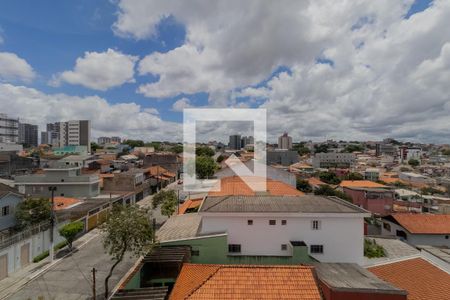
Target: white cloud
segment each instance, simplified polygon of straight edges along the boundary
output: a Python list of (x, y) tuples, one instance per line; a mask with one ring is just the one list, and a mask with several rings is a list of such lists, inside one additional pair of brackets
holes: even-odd
[(46, 94), (35, 89), (22, 86), (16, 86), (9, 84), (0, 84), (0, 102), (2, 106), (2, 112), (25, 119), (31, 123), (39, 125), (39, 130), (45, 130), (45, 124), (49, 122), (62, 121), (76, 119), (91, 119), (93, 137), (115, 135), (130, 138), (141, 138), (147, 140), (181, 140), (181, 124), (164, 121), (159, 117), (158, 112), (155, 108), (144, 108), (135, 103), (121, 103), (111, 104), (105, 99), (97, 96), (79, 97), (62, 94)]
[[(136, 1), (124, 0), (119, 2), (118, 19), (114, 27), (116, 34), (141, 39), (155, 36), (157, 26), (161, 19), (170, 15), (186, 26), (186, 44), (165, 53), (151, 53), (139, 63), (139, 73), (158, 75), (158, 81), (142, 85), (138, 90), (146, 96), (163, 98), (206, 91), (210, 96), (210, 106), (235, 106), (236, 97), (250, 97), (249, 104), (255, 104), (254, 99), (267, 99), (263, 105), (268, 111), (270, 136), (274, 137), (287, 129), (296, 138), (317, 138), (378, 139), (388, 136), (434, 140), (448, 140), (450, 97), (450, 1), (435, 0), (429, 8), (406, 19), (404, 17), (412, 4), (412, 0), (396, 1), (384, 0), (376, 1), (364, 0), (337, 2), (332, 0), (314, 1), (287, 1), (280, 5), (276, 2), (246, 1)], [(283, 65), (287, 70), (271, 78), (271, 74)], [(330, 64), (315, 62), (318, 57), (329, 60)]]
[(182, 112), (184, 108), (189, 108), (193, 107), (193, 106), (188, 98), (183, 97), (183, 98), (180, 99), (173, 103), (172, 108), (173, 112), (174, 111)]
[(0, 80), (8, 81), (15, 80), (20, 80), (28, 83), (32, 81), (36, 75), (32, 67), (23, 59), (17, 56), (16, 54), (7, 52), (0, 52)]
[(97, 90), (104, 91), (128, 82), (135, 82), (134, 77), (134, 67), (139, 57), (124, 54), (109, 48), (106, 52), (85, 52), (84, 57), (78, 58), (73, 71), (65, 71), (59, 74), (53, 76), (50, 85), (57, 86), (62, 82), (81, 85), (85, 87)]

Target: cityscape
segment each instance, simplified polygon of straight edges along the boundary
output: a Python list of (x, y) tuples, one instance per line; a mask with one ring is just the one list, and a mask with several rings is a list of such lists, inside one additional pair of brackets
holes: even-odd
[[(7, 0), (0, 7), (0, 299), (113, 299), (179, 300), (183, 299), (428, 300), (450, 300), (450, 128), (450, 2), (444, 0), (358, 1), (348, 3), (304, 1), (216, 1), (88, 1), (70, 2)], [(192, 126), (188, 113), (207, 115)], [(194, 143), (187, 127), (195, 129)]]

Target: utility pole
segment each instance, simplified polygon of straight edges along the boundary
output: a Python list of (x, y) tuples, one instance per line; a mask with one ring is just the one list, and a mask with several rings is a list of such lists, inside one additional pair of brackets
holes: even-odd
[(57, 187), (55, 186), (51, 186), (48, 188), (51, 193), (51, 205), (50, 234), (50, 247), (49, 252), (50, 260), (51, 264), (54, 260), (54, 228), (55, 224), (54, 205), (54, 193), (57, 189)]
[(95, 266), (92, 270), (93, 278), (93, 300), (96, 300), (96, 276), (95, 278), (96, 271)]

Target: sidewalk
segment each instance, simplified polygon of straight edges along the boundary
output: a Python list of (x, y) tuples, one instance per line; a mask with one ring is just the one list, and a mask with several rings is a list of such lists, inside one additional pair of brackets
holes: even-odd
[[(5, 299), (9, 296), (17, 291), (29, 282), (45, 272), (65, 258), (67, 255), (67, 246), (58, 251), (55, 255), (55, 259), (53, 263), (50, 263), (50, 258), (48, 257), (44, 259), (37, 263), (31, 263), (27, 266), (18, 271), (11, 274), (6, 278), (0, 281), (0, 300)], [(87, 233), (82, 236), (73, 243), (74, 248), (79, 249), (81, 248), (88, 242), (99, 234), (99, 229), (95, 229)]]

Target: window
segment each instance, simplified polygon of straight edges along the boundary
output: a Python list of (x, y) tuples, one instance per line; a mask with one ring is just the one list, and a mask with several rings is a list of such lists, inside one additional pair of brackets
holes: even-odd
[(310, 248), (310, 253), (315, 254), (323, 254), (323, 245), (311, 245)]
[(253, 220), (247, 220), (248, 225), (253, 225)]
[(287, 220), (282, 220), (281, 223), (281, 225), (287, 225)]
[(312, 220), (311, 222), (311, 226), (312, 230), (317, 230), (321, 229), (321, 221), (319, 220)]
[(269, 220), (269, 225), (276, 225), (276, 220)]
[(228, 252), (231, 253), (240, 253), (241, 251), (241, 245), (239, 244), (229, 244), (228, 247)]
[(445, 239), (449, 239), (449, 235), (447, 235), (446, 234)]
[(386, 223), (383, 223), (383, 228), (388, 231), (391, 231), (391, 227), (390, 224)]
[(287, 249), (287, 244), (282, 244), (281, 246), (281, 250), (284, 251), (288, 250)]
[(199, 250), (191, 250), (191, 256), (199, 256), (200, 254)]
[(9, 206), (6, 206), (2, 207), (2, 216), (4, 216), (9, 215), (10, 211), (10, 207)]

